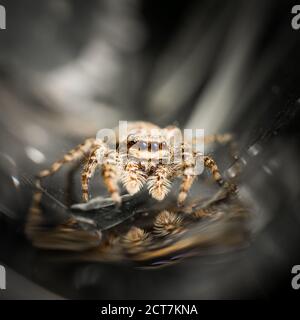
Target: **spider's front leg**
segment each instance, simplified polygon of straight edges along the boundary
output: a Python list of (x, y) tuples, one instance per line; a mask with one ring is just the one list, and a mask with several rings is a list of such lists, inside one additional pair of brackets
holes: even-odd
[(42, 171), (38, 174), (38, 178), (43, 178), (51, 175), (58, 171), (64, 164), (77, 160), (81, 159), (95, 144), (96, 139), (92, 138), (88, 138), (84, 142), (68, 152), (63, 158), (53, 163), (51, 167), (48, 169)]
[(108, 191), (111, 195), (112, 200), (118, 205), (120, 205), (122, 200), (121, 199), (119, 188), (118, 184), (120, 176), (118, 165), (118, 155), (116, 151), (112, 150), (106, 155), (106, 156), (102, 164), (102, 174), (104, 183)]
[(179, 196), (178, 194), (177, 202), (178, 206), (182, 206), (187, 197), (189, 191), (195, 179), (195, 176), (187, 173), (184, 173), (180, 187)]
[(177, 201), (178, 206), (182, 206), (194, 181), (196, 177), (195, 172), (195, 159), (192, 154), (188, 153), (184, 153), (184, 160), (179, 170), (182, 172), (182, 180), (178, 196)]
[(194, 156), (188, 155), (188, 157), (183, 163), (183, 179), (182, 183), (181, 188), (182, 195), (179, 194), (179, 198), (184, 198), (183, 200), (185, 199), (186, 195), (186, 191), (188, 191), (196, 177), (195, 167), (197, 162), (201, 158), (203, 159), (203, 163), (205, 168), (209, 169), (214, 179), (219, 185), (219, 186), (223, 186), (224, 184), (224, 180), (222, 177), (218, 167), (214, 159), (210, 156), (205, 156), (201, 154), (195, 152)]
[(182, 182), (180, 187), (180, 191), (178, 197), (178, 205), (182, 205), (185, 200), (190, 189), (196, 177), (195, 169), (196, 161), (197, 158), (202, 157), (204, 162), (204, 167), (210, 170), (211, 173), (214, 179), (219, 185), (220, 186), (224, 186), (224, 181), (221, 175), (217, 165), (213, 158), (209, 156), (206, 156), (200, 155), (196, 153), (193, 158), (191, 155), (188, 155), (187, 159), (184, 160), (183, 165), (183, 175)]
[(93, 175), (98, 164), (101, 156), (104, 152), (105, 147), (103, 146), (96, 146), (91, 152), (88, 159), (85, 164), (84, 168), (83, 168), (81, 176), (82, 196), (84, 201), (87, 202), (89, 198), (88, 189), (90, 180)]
[(104, 183), (114, 202), (121, 204), (121, 198), (119, 194), (118, 182), (119, 176), (116, 163), (117, 158), (116, 152), (112, 150), (108, 150), (105, 144), (101, 145), (98, 145), (91, 153), (88, 160), (85, 165), (81, 175), (82, 183), (82, 188), (83, 200), (87, 202), (89, 198), (88, 189), (90, 180), (94, 173), (97, 166), (101, 164), (102, 168), (102, 174)]

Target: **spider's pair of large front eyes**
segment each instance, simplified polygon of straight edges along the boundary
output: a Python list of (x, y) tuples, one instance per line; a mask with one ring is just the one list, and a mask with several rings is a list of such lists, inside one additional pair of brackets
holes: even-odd
[(156, 142), (148, 143), (144, 141), (140, 141), (136, 143), (135, 142), (136, 147), (141, 151), (150, 150), (148, 151), (153, 151), (153, 152), (166, 149), (167, 146), (165, 142), (160, 143)]

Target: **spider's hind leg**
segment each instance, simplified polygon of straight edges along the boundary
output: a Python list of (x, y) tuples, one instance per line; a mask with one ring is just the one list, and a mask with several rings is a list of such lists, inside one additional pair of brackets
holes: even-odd
[(69, 163), (73, 161), (81, 159), (94, 145), (95, 144), (95, 140), (94, 138), (90, 138), (84, 141), (84, 142), (68, 152), (63, 158), (53, 163), (50, 168), (42, 171), (38, 174), (38, 178), (43, 178), (51, 175), (58, 171), (64, 164)]
[(231, 193), (235, 193), (237, 191), (237, 187), (234, 183), (227, 181), (225, 181), (220, 173), (220, 172), (216, 163), (212, 157), (210, 156), (204, 156), (204, 166), (209, 169), (214, 179), (219, 185), (221, 187), (223, 187), (227, 189), (227, 192)]
[(229, 155), (232, 159), (236, 160), (239, 159), (238, 150), (238, 145), (234, 135), (230, 133), (225, 133), (223, 134), (218, 134), (208, 135), (204, 137), (204, 143), (207, 144), (211, 144), (216, 143), (220, 145), (227, 145), (229, 149)]
[(232, 134), (228, 133), (223, 133), (225, 134), (215, 134), (204, 136), (204, 143), (206, 144), (217, 143), (223, 145), (227, 144), (233, 141), (234, 140), (234, 136)]

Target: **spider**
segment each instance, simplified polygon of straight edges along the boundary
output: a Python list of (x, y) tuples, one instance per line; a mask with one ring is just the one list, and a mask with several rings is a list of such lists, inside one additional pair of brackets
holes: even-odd
[[(103, 181), (107, 189), (116, 205), (120, 205), (121, 201), (119, 184), (121, 182), (129, 194), (133, 195), (140, 191), (145, 184), (151, 196), (158, 201), (162, 201), (170, 191), (171, 181), (180, 176), (182, 180), (177, 200), (179, 206), (183, 205), (189, 191), (196, 177), (193, 173), (197, 157), (202, 157), (204, 166), (210, 171), (214, 179), (220, 186), (224, 186), (224, 181), (219, 171), (217, 164), (211, 156), (200, 154), (191, 150), (186, 151), (186, 143), (181, 143), (177, 149), (170, 143), (170, 139), (180, 130), (174, 126), (162, 128), (148, 122), (137, 121), (128, 123), (128, 135), (124, 138), (118, 137), (117, 128), (115, 130), (117, 138), (114, 148), (107, 142), (103, 140), (92, 138), (87, 139), (81, 144), (71, 150), (60, 160), (55, 162), (48, 170), (44, 170), (39, 173), (38, 177), (43, 178), (51, 175), (58, 171), (63, 165), (86, 157), (85, 164), (81, 175), (82, 195), (85, 202), (89, 200), (89, 194), (88, 190), (89, 182), (93, 175), (97, 167), (101, 167)], [(233, 138), (229, 133), (224, 135), (211, 135), (204, 138), (204, 143), (213, 142), (226, 143)], [(180, 150), (184, 156), (180, 161), (174, 161), (176, 151)], [(126, 148), (123, 150), (120, 146), (125, 144)]]

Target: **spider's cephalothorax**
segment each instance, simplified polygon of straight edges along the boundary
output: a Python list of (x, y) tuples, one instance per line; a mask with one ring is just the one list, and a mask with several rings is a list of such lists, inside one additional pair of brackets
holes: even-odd
[[(64, 164), (88, 156), (82, 172), (82, 184), (83, 200), (88, 201), (88, 187), (90, 178), (92, 177), (97, 167), (101, 168), (104, 183), (113, 200), (119, 205), (121, 201), (119, 186), (120, 181), (131, 196), (139, 191), (145, 184), (151, 196), (160, 201), (164, 199), (170, 189), (171, 181), (177, 177), (181, 177), (182, 179), (178, 197), (178, 204), (182, 204), (186, 198), (189, 190), (196, 177), (194, 170), (197, 158), (202, 157), (204, 166), (210, 170), (214, 179), (222, 186), (223, 181), (215, 161), (209, 156), (195, 152), (183, 142), (179, 145), (170, 143), (172, 139), (180, 130), (174, 126), (168, 127), (162, 129), (152, 123), (144, 122), (130, 122), (127, 130), (128, 134), (123, 138), (120, 139), (116, 128), (116, 143), (112, 145), (100, 139), (91, 138), (70, 151), (60, 160), (56, 162), (47, 170), (40, 172), (39, 177), (49, 176), (58, 170)], [(227, 142), (231, 139), (231, 135), (217, 135), (205, 137), (204, 141), (213, 142)], [(178, 151), (182, 152), (183, 157), (176, 157)]]

